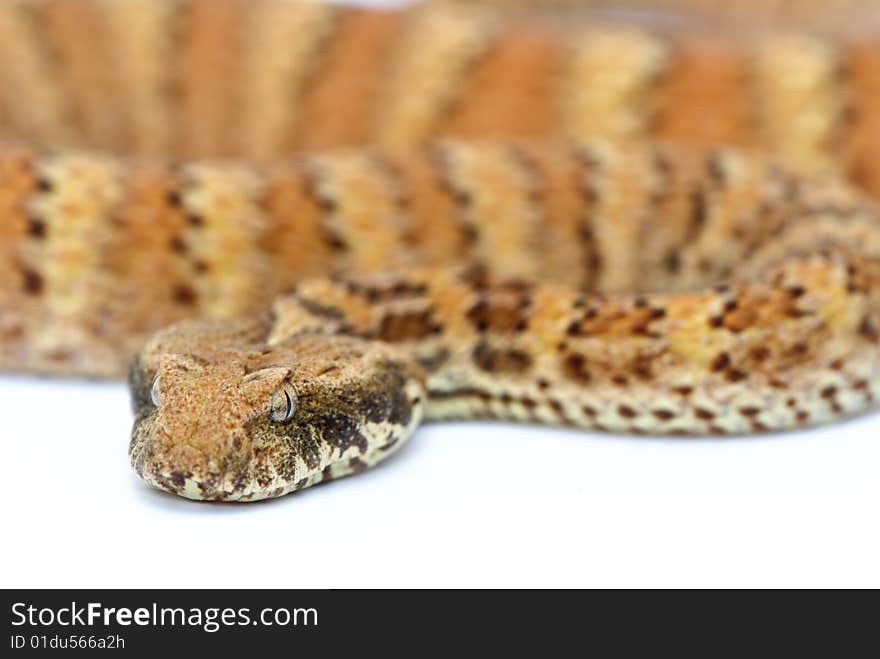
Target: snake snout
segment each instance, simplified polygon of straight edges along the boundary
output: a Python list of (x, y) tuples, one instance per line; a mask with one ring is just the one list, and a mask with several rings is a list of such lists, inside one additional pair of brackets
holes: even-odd
[(131, 454), (132, 463), (137, 473), (150, 485), (187, 498), (205, 500), (224, 500), (232, 498), (240, 491), (242, 483), (248, 481), (250, 456), (239, 437), (221, 436), (213, 442), (189, 443), (178, 441), (175, 437), (147, 424), (143, 431), (136, 431)]
[(240, 369), (234, 365), (200, 365), (199, 369), (182, 368), (178, 359), (164, 359), (153, 381), (149, 404), (144, 406), (134, 431), (130, 449), (132, 465), (138, 474), (150, 485), (188, 498), (218, 500), (234, 498), (241, 493), (243, 483), (248, 482), (253, 454), (253, 443), (246, 430), (246, 424), (253, 411), (237, 387), (228, 385), (240, 378)]

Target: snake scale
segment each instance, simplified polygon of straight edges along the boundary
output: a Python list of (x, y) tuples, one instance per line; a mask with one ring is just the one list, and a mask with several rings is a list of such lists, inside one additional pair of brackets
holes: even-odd
[(422, 419), (495, 418), (625, 433), (699, 435), (776, 431), (822, 423), (868, 410), (880, 394), (880, 108), (880, 41), (872, 31), (808, 24), (730, 30), (704, 2), (680, 13), (636, 2), (631, 13), (588, 1), (555, 3), (552, 10), (494, 2), (431, 2), (403, 9), (379, 10), (279, 0), (18, 0), (0, 4), (0, 273), (0, 369), (115, 378), (128, 371), (136, 419), (130, 445), (131, 465), (147, 483), (188, 498), (243, 501), (275, 497), (369, 468), (399, 450)]

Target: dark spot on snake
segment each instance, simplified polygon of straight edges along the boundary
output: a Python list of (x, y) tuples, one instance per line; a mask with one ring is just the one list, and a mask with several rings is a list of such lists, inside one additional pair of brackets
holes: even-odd
[(472, 358), (475, 364), (482, 370), (486, 372), (509, 373), (521, 373), (527, 370), (532, 364), (532, 359), (527, 353), (516, 349), (494, 349), (485, 342), (481, 342), (473, 349)]
[(179, 236), (173, 236), (169, 241), (169, 248), (174, 252), (178, 254), (185, 254), (187, 251), (187, 246), (184, 240)]
[(173, 189), (167, 192), (166, 197), (166, 201), (168, 205), (175, 207), (181, 206), (182, 202), (182, 198), (179, 190)]
[(376, 334), (376, 338), (389, 342), (398, 342), (422, 339), (434, 333), (435, 324), (432, 319), (430, 310), (425, 311), (409, 312), (395, 315), (390, 314), (383, 317), (379, 328)]
[(690, 218), (691, 226), (696, 229), (700, 228), (705, 224), (707, 215), (707, 206), (705, 193), (701, 188), (697, 187), (691, 191), (690, 196), (691, 213)]
[(191, 213), (186, 216), (187, 223), (191, 226), (196, 228), (200, 227), (204, 225), (204, 219), (200, 215)]
[(728, 381), (733, 383), (742, 381), (748, 378), (748, 374), (741, 370), (736, 369), (732, 369), (727, 373), (726, 377)]
[(788, 355), (793, 356), (798, 356), (803, 355), (807, 353), (809, 349), (808, 345), (804, 342), (798, 342), (791, 347), (787, 352)]
[(477, 242), (479, 237), (479, 233), (476, 227), (469, 223), (463, 223), (461, 226), (461, 234), (463, 238), (466, 243), (472, 244)]
[(738, 410), (740, 414), (746, 417), (754, 417), (760, 414), (761, 410), (757, 407), (743, 407)]
[(364, 410), (364, 414), (367, 421), (375, 423), (383, 422), (390, 416), (392, 404), (390, 392), (383, 389), (374, 389), (365, 394), (362, 402)]
[(618, 408), (618, 412), (622, 417), (627, 418), (634, 418), (637, 414), (636, 410), (629, 406), (625, 405), (619, 405)]
[(197, 298), (196, 292), (189, 286), (182, 284), (177, 284), (172, 291), (172, 296), (174, 301), (182, 305), (189, 306), (195, 305)]
[(354, 421), (347, 416), (334, 411), (329, 411), (321, 419), (319, 425), (323, 439), (328, 443), (337, 448), (342, 452), (353, 446), (357, 447), (362, 454), (368, 447), (367, 439), (362, 435)]
[(418, 363), (428, 372), (433, 372), (439, 369), (443, 364), (447, 362), (450, 356), (450, 351), (446, 348), (442, 348), (432, 355), (422, 356), (417, 358)]
[(694, 413), (697, 418), (706, 421), (710, 421), (716, 418), (716, 414), (710, 410), (703, 408), (696, 408)]
[(597, 184), (593, 181), (585, 181), (581, 188), (582, 197), (588, 205), (594, 205), (600, 200), (600, 192)]
[(399, 437), (393, 436), (390, 432), (386, 443), (379, 447), (379, 450), (385, 452), (389, 450), (395, 446), (399, 442)]
[(710, 365), (711, 370), (715, 372), (722, 371), (730, 365), (730, 358), (727, 352), (722, 352), (717, 355)]
[(498, 332), (519, 332), (526, 329), (528, 321), (525, 308), (528, 304), (528, 296), (523, 296), (517, 301), (494, 301), (487, 299), (482, 299), (472, 306), (467, 313), (468, 318), (480, 332), (491, 330)]
[(301, 296), (300, 294), (295, 294), (296, 301), (308, 312), (313, 315), (326, 319), (339, 321), (345, 318), (344, 312), (338, 308), (323, 304)]
[(588, 384), (592, 379), (592, 375), (587, 366), (587, 361), (584, 355), (580, 354), (571, 354), (563, 361), (563, 370), (568, 377), (582, 384)]
[(50, 192), (53, 190), (54, 186), (52, 182), (46, 178), (41, 177), (36, 180), (36, 188), (41, 192)]
[(354, 474), (359, 474), (366, 470), (368, 466), (364, 461), (357, 457), (352, 457), (349, 461), (348, 465)]
[(751, 348), (749, 352), (749, 356), (756, 362), (762, 362), (766, 360), (770, 355), (770, 351), (767, 347), (763, 346), (756, 346)]
[(327, 244), (332, 250), (340, 252), (348, 250), (348, 245), (342, 238), (335, 233), (328, 230), (324, 232), (324, 237)]
[(27, 269), (22, 270), (23, 282), (23, 288), (26, 294), (34, 296), (40, 295), (44, 289), (44, 281), (41, 275), (33, 270)]
[(671, 274), (676, 274), (680, 272), (681, 266), (681, 258), (679, 253), (674, 250), (670, 250), (663, 259), (664, 268)]
[(862, 319), (862, 320), (858, 328), (859, 335), (870, 342), (877, 342), (880, 337), (880, 333), (875, 327), (870, 318), (866, 317)]
[(661, 421), (669, 421), (675, 417), (675, 413), (668, 410), (658, 409), (651, 412), (654, 417)]
[(655, 376), (653, 370), (652, 357), (648, 355), (639, 355), (633, 360), (632, 369), (636, 377), (642, 380), (652, 380)]
[(321, 209), (327, 214), (334, 214), (338, 209), (338, 204), (336, 200), (329, 196), (318, 191), (313, 188), (313, 198)]
[(824, 388), (820, 391), (820, 396), (825, 399), (830, 399), (835, 397), (838, 392), (838, 388), (832, 385)]
[(393, 374), (387, 378), (390, 395), (390, 409), (387, 419), (390, 423), (407, 426), (410, 422), (412, 417), (412, 403), (409, 402), (404, 392), (404, 379), (402, 375), (398, 374)]
[(30, 236), (37, 239), (43, 239), (46, 235), (46, 224), (42, 219), (32, 217), (28, 219), (27, 233)]
[(476, 398), (485, 403), (491, 401), (492, 397), (489, 393), (477, 388), (461, 388), (463, 389), (441, 390), (431, 390), (429, 393), (431, 398), (439, 400), (445, 400), (459, 398)]

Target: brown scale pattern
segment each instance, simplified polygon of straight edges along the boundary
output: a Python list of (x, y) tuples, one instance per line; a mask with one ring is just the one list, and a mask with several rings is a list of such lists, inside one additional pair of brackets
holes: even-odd
[[(299, 280), (329, 272), (368, 273), (416, 265), (460, 267), (476, 286), (487, 280), (553, 281), (612, 292), (625, 280), (646, 291), (688, 290), (727, 279), (738, 264), (792, 227), (868, 213), (856, 196), (835, 183), (820, 184), (785, 173), (769, 162), (718, 149), (700, 152), (669, 147), (611, 149), (606, 146), (537, 143), (484, 146), (451, 141), (423, 150), (321, 155), (259, 170), (245, 170), (237, 165), (129, 166), (112, 159), (47, 157), (9, 151), (8, 161), (27, 172), (59, 172), (56, 183), (34, 175), (34, 193), (17, 197), (25, 222), (8, 240), (7, 267), (17, 269), (19, 285), (5, 308), (15, 310), (22, 295), (37, 307), (23, 317), (66, 318), (70, 359), (41, 361), (31, 347), (4, 350), (5, 367), (110, 374), (121, 372), (133, 348), (149, 331), (189, 316), (229, 317), (260, 310), (274, 295), (291, 289)], [(532, 302), (526, 290), (512, 289), (507, 299), (473, 306), (468, 317), (488, 328), (525, 329)], [(79, 227), (79, 240), (101, 234), (88, 263), (45, 260), (70, 251), (45, 239), (67, 226)], [(86, 180), (107, 199), (83, 216), (78, 197), (77, 180)], [(511, 192), (505, 204), (489, 203), (501, 175), (532, 182)], [(58, 295), (72, 280), (82, 293), (74, 314)], [(627, 171), (660, 172), (655, 178), (627, 179)], [(450, 190), (449, 178), (467, 182), (468, 189)], [(415, 312), (403, 325), (428, 323)], [(105, 355), (100, 365), (91, 355), (97, 345)], [(42, 269), (51, 264), (56, 274), (48, 279)], [(401, 331), (396, 323), (385, 330), (393, 335)], [(532, 233), (533, 221), (548, 230)], [(522, 208), (523, 216), (510, 215), (511, 208)], [(608, 205), (623, 197), (627, 206)]]
[(590, 7), (498, 11), (491, 3), (436, 2), (384, 11), (262, 0), (23, 0), (0, 5), (0, 131), (13, 145), (0, 148), (0, 276), (0, 369), (119, 377), (141, 344), (130, 373), (137, 417), (131, 448), (133, 466), (151, 484), (194, 498), (249, 499), (276, 496), (370, 467), (399, 448), (422, 418), (503, 418), (631, 433), (730, 434), (794, 428), (867, 410), (878, 393), (880, 239), (874, 202), (844, 185), (844, 176), (869, 193), (880, 194), (877, 37), (844, 21), (798, 19), (803, 31), (715, 21), (730, 12), (711, 3), (661, 3), (696, 15), (636, 20)]
[[(90, 148), (191, 158), (224, 156), (277, 157), (299, 150), (370, 144), (419, 142), (436, 135), (467, 137), (533, 137), (550, 134), (586, 137), (666, 138), (702, 146), (714, 143), (776, 148), (813, 170), (832, 163), (870, 189), (875, 190), (876, 95), (876, 38), (859, 22), (860, 31), (817, 19), (818, 29), (804, 42), (748, 25), (726, 30), (716, 22), (701, 20), (628, 24), (612, 13), (575, 12), (563, 20), (536, 19), (534, 11), (498, 13), (487, 6), (453, 7), (448, 2), (386, 11), (288, 4), (274, 0), (160, 0), (156, 3), (126, 0), (127, 6), (88, 0), (21, 0), (0, 9), (6, 51), (19, 55), (0, 61), (0, 77), (10, 83), (0, 95), (4, 134), (23, 137), (41, 146)], [(603, 113), (584, 121), (566, 115), (569, 99), (588, 89), (593, 95), (592, 111)], [(603, 20), (627, 33), (615, 54), (613, 40), (600, 53), (589, 50), (603, 38)], [(657, 61), (640, 73), (624, 49), (643, 46)], [(797, 70), (805, 83), (795, 91), (778, 83), (785, 70)], [(607, 116), (631, 114), (633, 123), (621, 132)], [(808, 107), (816, 119), (799, 118), (796, 107)], [(606, 67), (613, 61), (620, 68), (612, 77)], [(22, 85), (25, 76), (37, 76), (36, 84)], [(298, 28), (306, 31), (303, 39), (292, 38)], [(140, 87), (130, 76), (144, 74)]]

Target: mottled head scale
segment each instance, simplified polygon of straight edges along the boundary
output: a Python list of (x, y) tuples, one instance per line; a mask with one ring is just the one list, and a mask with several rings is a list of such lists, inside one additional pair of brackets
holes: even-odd
[[(284, 494), (325, 480), (359, 472), (394, 452), (420, 421), (423, 396), (421, 385), (386, 347), (347, 337), (304, 335), (275, 346), (266, 345), (261, 324), (243, 322), (222, 340), (212, 323), (186, 323), (161, 332), (149, 342), (132, 365), (131, 376), (136, 420), (129, 453), (136, 472), (151, 485), (190, 498), (218, 500), (249, 500)], [(197, 349), (188, 342), (195, 336), (215, 338)], [(233, 347), (231, 341), (246, 340)]]

